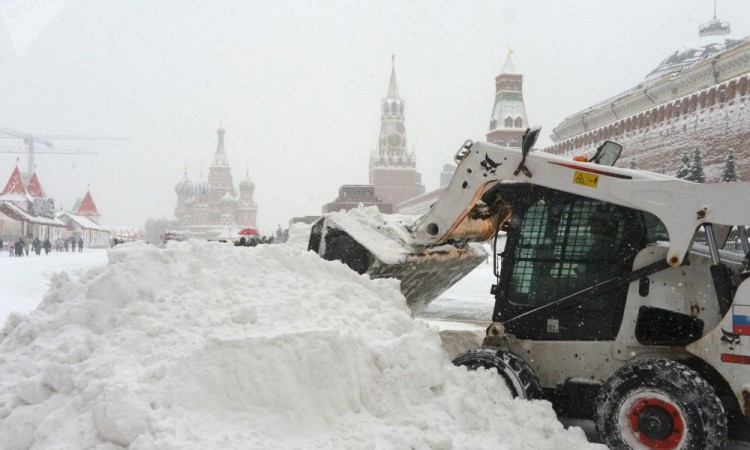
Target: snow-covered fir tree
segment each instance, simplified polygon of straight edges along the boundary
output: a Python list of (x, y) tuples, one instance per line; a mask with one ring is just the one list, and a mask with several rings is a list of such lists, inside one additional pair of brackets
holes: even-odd
[(703, 183), (706, 181), (702, 158), (699, 148), (696, 148), (693, 159), (692, 163), (690, 165), (689, 174), (685, 179), (695, 182), (699, 183)]
[(691, 165), (689, 157), (686, 151), (682, 153), (681, 159), (681, 163), (680, 167), (675, 175), (676, 178), (682, 179), (686, 179), (690, 173), (690, 169)]
[(724, 167), (721, 174), (721, 182), (737, 182), (738, 178), (736, 172), (736, 167), (735, 163), (734, 152), (730, 151), (726, 158)]

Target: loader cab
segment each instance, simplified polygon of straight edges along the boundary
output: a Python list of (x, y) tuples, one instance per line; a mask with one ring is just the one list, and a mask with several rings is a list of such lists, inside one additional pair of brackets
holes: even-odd
[[(650, 214), (605, 202), (528, 184), (511, 184), (501, 194), (503, 201), (512, 205), (513, 217), (505, 228), (507, 239), (504, 251), (498, 255), (501, 261), (497, 287), (494, 291), (496, 299), (493, 321), (505, 323), (508, 332), (520, 339), (549, 340), (614, 340), (618, 333), (624, 310), (628, 286), (621, 283), (615, 287), (611, 280), (629, 276), (637, 253), (649, 242), (658, 239), (660, 221)], [(551, 304), (574, 296), (574, 304), (559, 308)], [(534, 311), (546, 306), (545, 311)]]

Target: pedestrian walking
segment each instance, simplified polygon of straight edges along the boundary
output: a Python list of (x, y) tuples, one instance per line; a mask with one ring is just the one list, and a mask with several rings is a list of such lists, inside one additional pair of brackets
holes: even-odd
[(15, 243), (15, 257), (19, 257), (23, 256), (24, 250), (24, 245), (23, 241), (20, 237)]
[(46, 238), (43, 244), (43, 245), (45, 252), (46, 255), (49, 255), (52, 245), (49, 239), (50, 238)]
[(28, 256), (31, 243), (30, 239), (27, 237), (25, 238), (23, 238), (22, 245), (23, 249), (25, 253), (25, 256)]
[(14, 256), (15, 248), (15, 244), (13, 240), (11, 240), (8, 245), (9, 251), (9, 256), (12, 257)]
[(78, 251), (81, 252), (82, 252), (84, 244), (82, 237), (79, 237), (78, 244)]
[(40, 255), (41, 251), (41, 242), (38, 237), (35, 237), (33, 241), (32, 242), (32, 247), (36, 255)]

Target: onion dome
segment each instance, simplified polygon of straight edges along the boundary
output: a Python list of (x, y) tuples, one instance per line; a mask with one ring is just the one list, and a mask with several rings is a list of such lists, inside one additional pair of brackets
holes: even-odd
[(207, 180), (201, 180), (193, 184), (193, 193), (197, 195), (208, 195), (210, 192), (210, 186)]
[(250, 179), (249, 174), (249, 170), (246, 169), (246, 172), (245, 177), (239, 184), (239, 189), (241, 192), (254, 191), (255, 187), (255, 183)]
[(182, 178), (175, 187), (175, 192), (179, 195), (189, 195), (193, 193), (194, 186), (192, 182), (189, 178), (186, 170)]

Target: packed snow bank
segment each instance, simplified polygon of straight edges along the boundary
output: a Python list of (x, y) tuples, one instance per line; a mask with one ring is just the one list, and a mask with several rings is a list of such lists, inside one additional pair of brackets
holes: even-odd
[(285, 244), (246, 248), (211, 242), (171, 243), (165, 250), (138, 243), (119, 246), (109, 252), (109, 264), (73, 282), (64, 274), (56, 276), (41, 305), (27, 317), (12, 315), (0, 334), (0, 448), (178, 448), (182, 449), (231, 448), (433, 448), (552, 449), (593, 447), (578, 428), (564, 430), (547, 402), (513, 401), (499, 377), (486, 371), (472, 372), (452, 366), (441, 346), (437, 330), (412, 319), (395, 281), (361, 277), (341, 264), (322, 260), (316, 255)]

